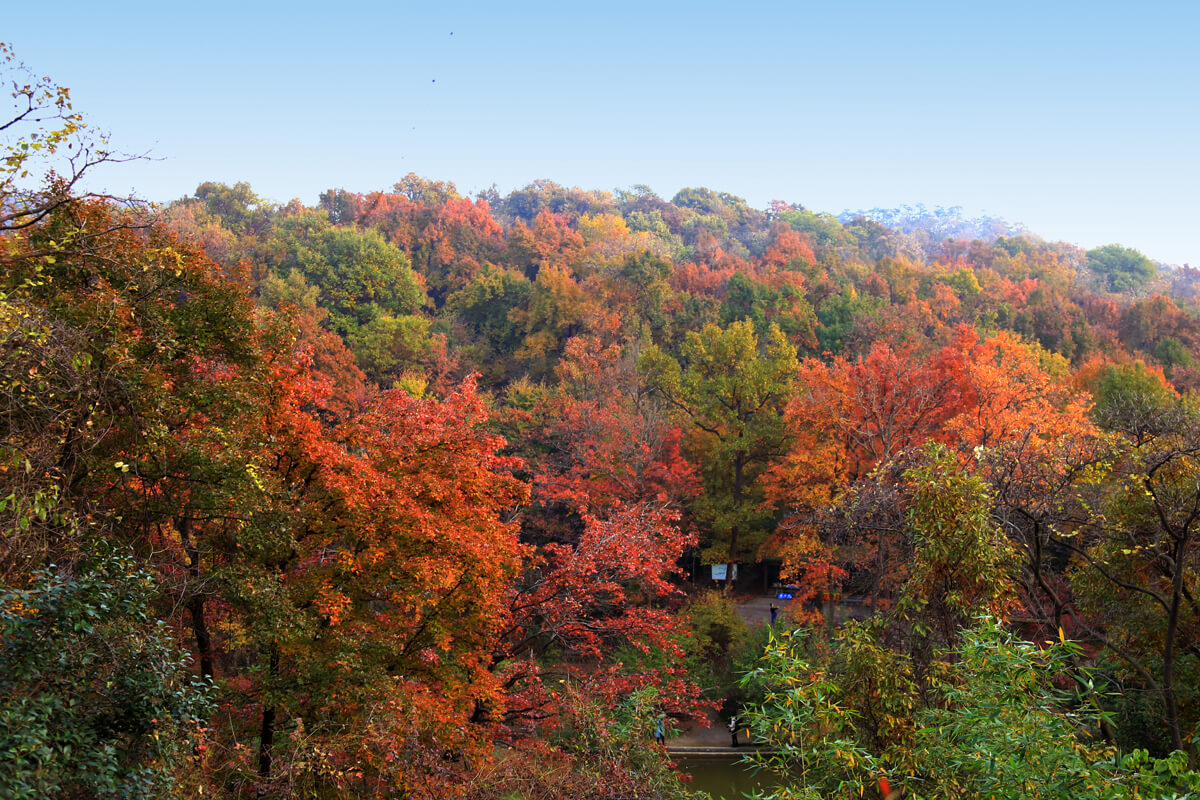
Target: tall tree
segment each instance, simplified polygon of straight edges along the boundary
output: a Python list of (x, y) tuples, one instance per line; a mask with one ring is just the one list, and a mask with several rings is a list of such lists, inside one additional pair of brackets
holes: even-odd
[[(598, 712), (611, 717), (620, 698), (641, 687), (656, 687), (663, 707), (677, 713), (695, 713), (697, 689), (680, 668), (682, 624), (668, 609), (677, 596), (678, 560), (695, 539), (681, 523), (680, 503), (696, 489), (693, 470), (680, 454), (678, 432), (638, 374), (635, 354), (588, 336), (568, 340), (556, 392), (532, 387), (511, 393), (508, 424), (519, 431), (533, 479), (533, 502), (523, 515), (524, 539), (530, 548), (522, 574), (511, 592), (511, 622), (494, 658), (512, 692), (506, 713), (481, 708), (480, 716), (496, 716), (517, 732), (544, 718), (550, 722), (578, 711), (581, 699), (597, 704)], [(558, 680), (569, 680), (573, 691), (563, 692)]]
[(899, 610), (927, 620), (940, 645), (956, 642), (960, 630), (969, 627), (977, 617), (987, 615), (1000, 618), (1010, 610), (1014, 600), (1013, 551), (1010, 543), (991, 518), (991, 490), (980, 478), (967, 474), (956, 463), (950, 451), (942, 445), (934, 444), (923, 447), (921, 463), (904, 472), (908, 496), (906, 518), (915, 553), (911, 574), (904, 588)]
[(284, 277), (294, 269), (320, 291), (320, 302), (330, 313), (330, 326), (344, 337), (384, 314), (399, 315), (416, 313), (427, 303), (424, 288), (412, 271), (409, 260), (405, 253), (389, 243), (376, 231), (332, 226), (324, 212), (300, 211), (277, 221), (271, 233), (269, 243), (275, 268)]
[(689, 430), (688, 448), (692, 457), (700, 464), (704, 493), (692, 507), (698, 518), (708, 525), (712, 534), (708, 558), (725, 561), (731, 579), (735, 564), (760, 543), (767, 527), (758, 479), (771, 460), (783, 454), (788, 438), (781, 413), (794, 388), (798, 366), (796, 351), (777, 326), (771, 326), (761, 345), (749, 321), (737, 321), (724, 328), (708, 324), (700, 332), (687, 335), (679, 362), (656, 347), (647, 348), (640, 363), (657, 392), (681, 415)]
[(1194, 765), (1197, 757), (1195, 742), (1187, 742), (1186, 733), (1200, 718), (1200, 701), (1194, 677), (1200, 669), (1200, 484), (1200, 409), (1194, 396), (1182, 398), (1146, 371), (1129, 368), (1112, 370), (1099, 381), (1096, 417), (1123, 437), (1122, 446), (1076, 489), (1088, 513), (1074, 536), (1062, 539), (1076, 559), (1069, 575), (1090, 632), (1124, 663), (1130, 678), (1158, 694), (1165, 733), (1172, 749), (1187, 749)]

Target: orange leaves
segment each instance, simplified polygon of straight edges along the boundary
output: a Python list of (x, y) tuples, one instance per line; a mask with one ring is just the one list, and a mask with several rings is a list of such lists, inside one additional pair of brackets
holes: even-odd
[(1047, 369), (1048, 364), (1065, 374), (1065, 363), (1035, 345), (1026, 344), (1013, 334), (1001, 331), (977, 343), (962, 338), (956, 343), (963, 356), (961, 382), (964, 399), (963, 410), (946, 426), (964, 452), (978, 446), (988, 447), (1023, 438), (1032, 433), (1045, 441), (1092, 427), (1086, 416), (1090, 403), (1085, 396), (1072, 393), (1062, 381), (1066, 374), (1054, 376)]
[(419, 237), (419, 246), (413, 248), (415, 265), (423, 271), (435, 293), (444, 296), (466, 285), (485, 263), (497, 261), (503, 249), (503, 233), (486, 203), (463, 198), (451, 198), (433, 212)]
[(849, 574), (839, 563), (838, 553), (834, 547), (821, 540), (817, 528), (811, 525), (801, 525), (780, 536), (773, 553), (782, 559), (780, 578), (784, 583), (798, 587), (794, 594), (789, 614), (791, 620), (814, 622), (817, 615), (811, 608), (829, 600), (828, 593), (840, 593), (841, 585)]
[(1089, 429), (1087, 397), (1069, 390), (1061, 380), (1066, 376), (1053, 374), (1046, 367), (1065, 373), (1064, 362), (1004, 331), (980, 341), (973, 330), (959, 326), (950, 345), (924, 355), (913, 346), (897, 347), (878, 340), (866, 355), (852, 361), (840, 356), (827, 363), (808, 358), (800, 367), (800, 391), (788, 408), (787, 419), (798, 443), (772, 470), (772, 497), (777, 501), (816, 501), (835, 493), (837, 488), (864, 476), (874, 467), (930, 440), (953, 443), (961, 453), (970, 454), (976, 446), (988, 447), (1034, 435), (1045, 440)]
[[(799, 395), (790, 403), (786, 417), (795, 441), (789, 452), (772, 466), (768, 479), (770, 501), (794, 511), (790, 529), (780, 530), (777, 547), (795, 576), (819, 581), (821, 560), (812, 553), (815, 544), (837, 542), (837, 562), (873, 569), (876, 591), (890, 591), (904, 571), (889, 562), (903, 552), (894, 536), (895, 522), (886, 519), (894, 505), (894, 468), (907, 464), (916, 448), (933, 441), (951, 446), (956, 464), (967, 474), (984, 474), (1003, 491), (1051, 495), (1067, 470), (1097, 444), (1096, 429), (1088, 417), (1090, 398), (1067, 385), (1065, 361), (1004, 331), (981, 340), (973, 329), (959, 326), (949, 344), (930, 352), (877, 340), (866, 355), (853, 360), (838, 356), (828, 363), (810, 359), (801, 364)], [(871, 522), (873, 503), (862, 500), (878, 496), (886, 518)]]
[(810, 268), (816, 263), (816, 257), (808, 237), (789, 229), (785, 229), (778, 232), (761, 257), (761, 265), (776, 270), (798, 270)]
[(525, 338), (515, 355), (520, 359), (534, 362), (538, 372), (548, 371), (549, 363), (537, 364), (560, 349), (565, 339), (578, 328), (584, 316), (585, 298), (581, 289), (565, 268), (549, 265), (540, 269), (534, 282), (527, 309), (512, 309), (508, 318), (523, 330)]
[(514, 265), (524, 269), (532, 280), (543, 268), (554, 267), (572, 275), (585, 248), (583, 236), (570, 227), (566, 216), (542, 209), (534, 220), (532, 228), (519, 221), (509, 230), (506, 244), (508, 257)]
[[(504, 440), (482, 429), (488, 415), (470, 379), (444, 401), (415, 398), (399, 390), (377, 394), (333, 427), (322, 414), (327, 387), (298, 364), (277, 371), (276, 403), (268, 416), (260, 463), (260, 512), (267, 518), (261, 536), (275, 537), (260, 557), (244, 550), (232, 555), (247, 578), (237, 604), (248, 628), (279, 651), (278, 675), (262, 679), (281, 711), (322, 732), (324, 753), (339, 764), (393, 752), (394, 747), (474, 749), (479, 732), (466, 724), (477, 700), (501, 704), (501, 690), (488, 669), (497, 638), (508, 618), (504, 603), (524, 553), (510, 512), (528, 499), (527, 486), (511, 476), (517, 461), (497, 454)], [(386, 758), (368, 771), (367, 779), (389, 785), (410, 780), (405, 767)], [(406, 730), (410, 720), (420, 720), (421, 730)], [(254, 619), (265, 610), (272, 618)]]
[(328, 619), (329, 624), (336, 625), (341, 621), (343, 614), (350, 602), (348, 597), (325, 583), (317, 593), (314, 604), (321, 614)]
[(952, 351), (942, 351), (924, 357), (911, 347), (896, 349), (886, 342), (877, 341), (866, 356), (853, 361), (840, 356), (828, 364), (811, 358), (801, 364), (798, 395), (787, 407), (787, 422), (797, 437), (796, 444), (772, 471), (771, 494), (775, 500), (818, 502), (829, 499), (843, 484), (863, 477), (875, 466), (939, 434), (942, 425), (957, 408), (962, 395)]
[(414, 398), (399, 390), (382, 393), (360, 413), (333, 431), (338, 449), (317, 448), (312, 453), (325, 460), (319, 471), (326, 491), (322, 507), (336, 509), (340, 525), (328, 533), (352, 549), (362, 582), (375, 575), (387, 583), (402, 573), (415, 583), (410, 587), (394, 586), (391, 593), (419, 594), (429, 588), (442, 592), (470, 573), (476, 589), (501, 592), (503, 583), (515, 570), (520, 553), (514, 527), (501, 521), (503, 514), (526, 500), (527, 488), (509, 475), (517, 462), (496, 454), (504, 440), (479, 429), (487, 415), (470, 380), (444, 403)]

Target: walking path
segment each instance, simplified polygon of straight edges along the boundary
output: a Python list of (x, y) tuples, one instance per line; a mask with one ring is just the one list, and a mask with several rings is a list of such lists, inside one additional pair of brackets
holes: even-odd
[[(686, 722), (679, 734), (666, 740), (667, 751), (674, 755), (692, 755), (735, 756), (747, 751), (746, 734), (744, 730), (739, 734), (742, 745), (737, 748), (732, 747), (731, 737), (727, 727), (728, 719), (721, 717), (717, 712), (709, 711), (707, 725)], [(750, 625), (760, 627), (770, 623), (770, 605), (775, 604), (782, 613), (790, 601), (780, 600), (772, 593), (739, 598), (736, 608), (739, 614)], [(870, 613), (859, 598), (848, 598), (839, 603), (838, 619), (865, 616)]]
[[(740, 747), (733, 748), (727, 720), (720, 717), (718, 712), (709, 710), (707, 725), (686, 722), (678, 735), (667, 739), (666, 746), (670, 755), (690, 755), (735, 757), (751, 749), (747, 742), (747, 733), (744, 729), (739, 732)], [(775, 594), (748, 597), (738, 601), (737, 608), (739, 615), (752, 626), (766, 626), (770, 620), (770, 605), (774, 602), (781, 610), (788, 602), (775, 599)]]
[[(741, 752), (741, 748), (733, 748), (726, 721), (720, 719), (715, 711), (708, 711), (708, 725), (692, 723), (679, 732), (677, 736), (669, 738), (666, 743), (667, 751), (673, 755), (735, 755)], [(745, 741), (746, 734), (743, 730), (739, 735), (741, 741)]]

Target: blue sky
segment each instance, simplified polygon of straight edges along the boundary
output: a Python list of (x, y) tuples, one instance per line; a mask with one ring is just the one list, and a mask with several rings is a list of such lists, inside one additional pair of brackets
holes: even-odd
[(323, 189), (383, 190), (410, 171), (474, 193), (495, 183), (502, 194), (542, 177), (595, 190), (646, 184), (667, 199), (684, 186), (704, 186), (744, 197), (759, 208), (776, 198), (824, 211), (916, 204), (960, 206), (1023, 223), (1044, 236), (1090, 247), (1117, 241), (1164, 262), (1200, 264), (1200, 2), (893, 2), (601, 3), (217, 2), (201, 4), (68, 1), (6, 17), (1, 35), (30, 67), (71, 88), (76, 108), (127, 151), (150, 151), (158, 160), (112, 168), (103, 178), (108, 188), (162, 201), (190, 194), (202, 180), (247, 181), (266, 198), (314, 203)]

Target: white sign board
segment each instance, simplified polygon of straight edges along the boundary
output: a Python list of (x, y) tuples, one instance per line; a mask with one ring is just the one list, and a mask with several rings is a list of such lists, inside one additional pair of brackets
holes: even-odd
[[(720, 565), (712, 565), (712, 579), (716, 581), (726, 580), (728, 564), (722, 564)], [(733, 579), (737, 580), (737, 564), (733, 564)]]

